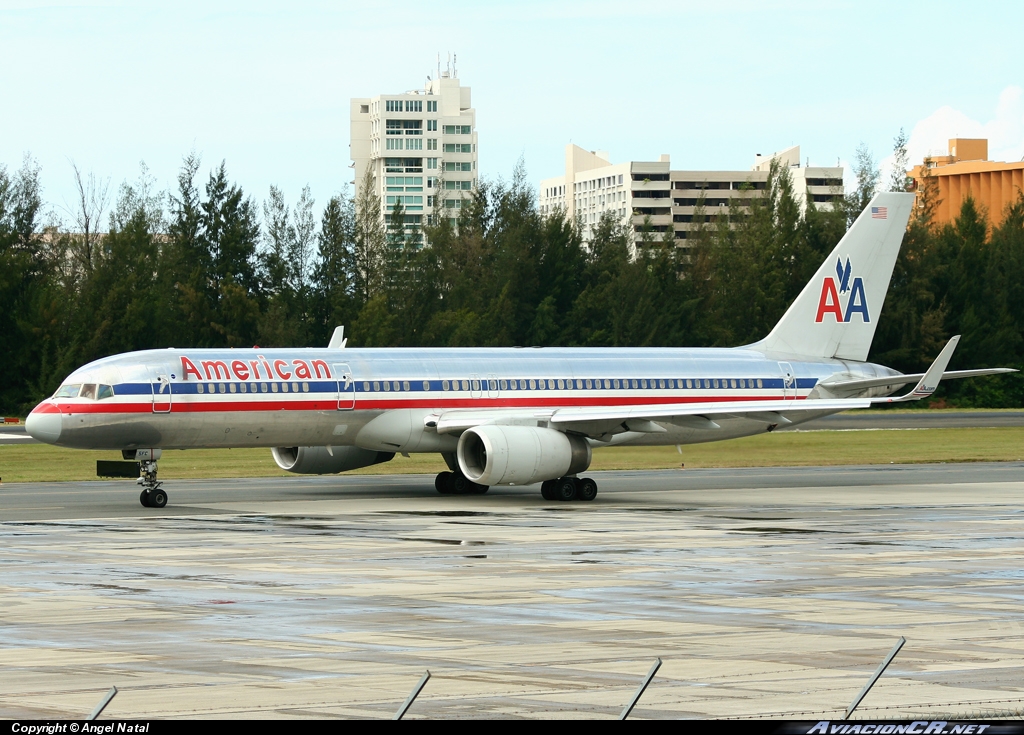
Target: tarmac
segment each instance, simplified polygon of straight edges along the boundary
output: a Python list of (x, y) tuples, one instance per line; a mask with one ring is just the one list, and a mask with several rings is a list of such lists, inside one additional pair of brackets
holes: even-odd
[(1024, 572), (1021, 567), (1024, 463), (985, 464), (663, 471), (593, 473), (601, 492), (593, 503), (544, 502), (533, 488), (496, 489), (484, 496), (438, 496), (429, 476), (337, 476), (167, 482), (171, 503), (162, 510), (141, 508), (131, 481), (2, 485), (0, 497), (0, 718), (83, 717), (113, 684), (120, 690), (102, 718), (391, 717), (427, 668), (433, 674), (406, 718), (614, 718), (658, 656), (665, 662), (630, 717), (734, 717), (839, 718), (901, 634), (908, 642), (857, 710), (855, 717), (1018, 717), (1024, 707)]

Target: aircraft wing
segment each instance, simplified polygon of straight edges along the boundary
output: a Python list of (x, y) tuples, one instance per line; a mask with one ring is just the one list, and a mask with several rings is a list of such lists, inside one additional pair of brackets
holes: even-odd
[[(786, 416), (808, 412), (834, 413), (848, 410), (921, 399), (932, 395), (942, 378), (960, 337), (952, 337), (926, 372), (919, 375), (905, 376), (898, 380), (887, 378), (855, 382), (887, 385), (917, 381), (916, 386), (905, 395), (873, 398), (801, 399), (781, 399), (750, 401), (697, 402), (671, 405), (597, 406), (539, 409), (455, 409), (429, 419), (439, 433), (458, 433), (474, 426), (491, 423), (530, 425), (544, 420), (556, 428), (597, 436), (624, 430), (646, 433), (660, 433), (668, 431), (661, 424), (712, 430), (720, 428), (715, 419), (742, 418), (784, 426), (794, 421)], [(1007, 372), (1006, 368), (955, 372), (954, 377)]]

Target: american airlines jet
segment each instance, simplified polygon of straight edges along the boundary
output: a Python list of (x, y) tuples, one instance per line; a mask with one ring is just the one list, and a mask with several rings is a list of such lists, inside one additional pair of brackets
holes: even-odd
[[(579, 476), (589, 468), (593, 448), (621, 445), (679, 445), (748, 436), (850, 409), (931, 396), (941, 379), (1000, 373), (1006, 368), (945, 372), (959, 337), (953, 337), (925, 373), (907, 375), (866, 360), (914, 199), (913, 194), (883, 193), (873, 199), (767, 337), (757, 343), (737, 348), (346, 348), (339, 329), (327, 349), (175, 349), (139, 351), (101, 359), (74, 370), (52, 397), (39, 404), (26, 419), (27, 431), (38, 440), (65, 447), (120, 451), (142, 487), (143, 506), (163, 508), (168, 497), (156, 475), (161, 450), (227, 447), (268, 447), (282, 470), (307, 474), (337, 473), (388, 461), (397, 453), (439, 453), (451, 471), (439, 473), (434, 486), (442, 494), (484, 493), (490, 485), (540, 485), (545, 500), (593, 500), (599, 490), (592, 479)], [(891, 395), (912, 384), (908, 393)]]

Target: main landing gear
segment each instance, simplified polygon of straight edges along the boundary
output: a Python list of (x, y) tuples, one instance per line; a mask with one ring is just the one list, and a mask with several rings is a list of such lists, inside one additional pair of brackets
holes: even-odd
[(589, 478), (564, 477), (553, 480), (544, 481), (541, 486), (542, 497), (547, 500), (569, 501), (573, 500), (592, 501), (596, 497), (598, 489), (595, 481)]
[(481, 485), (470, 481), (460, 472), (454, 472), (446, 471), (438, 474), (435, 479), (435, 489), (441, 494), (452, 494), (456, 495), (475, 494), (483, 494), (487, 492), (489, 487), (485, 485)]
[(157, 480), (157, 460), (142, 460), (140, 464), (141, 475), (136, 482), (143, 487), (140, 497), (140, 502), (144, 507), (157, 508), (164, 508), (168, 499), (167, 493), (161, 487), (162, 483)]

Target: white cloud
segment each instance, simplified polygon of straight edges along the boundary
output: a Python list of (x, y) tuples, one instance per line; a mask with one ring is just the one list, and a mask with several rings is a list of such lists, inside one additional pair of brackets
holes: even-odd
[[(989, 160), (1019, 162), (1024, 156), (1024, 89), (1018, 86), (1008, 86), (1000, 94), (996, 104), (994, 117), (986, 122), (980, 122), (949, 106), (943, 106), (924, 119), (915, 124), (910, 133), (907, 147), (911, 165), (918, 165), (926, 155), (946, 155), (948, 151), (948, 140), (955, 137), (988, 139)], [(881, 161), (883, 187), (887, 185), (893, 160), (892, 153)]]

